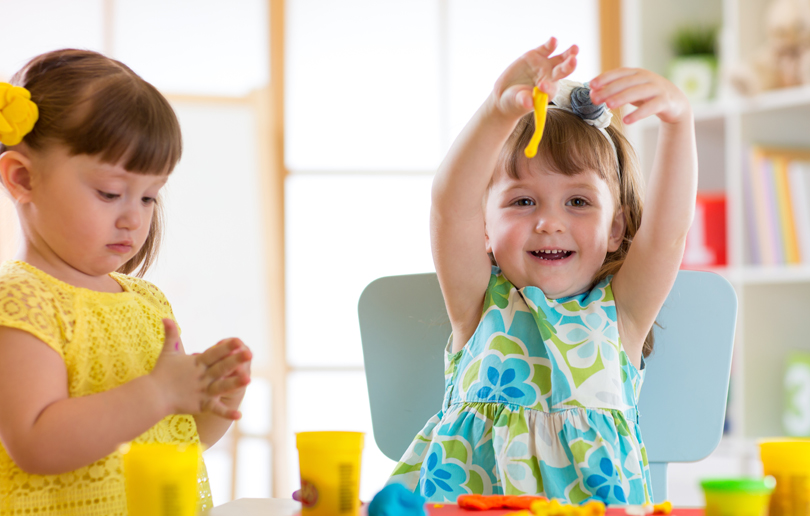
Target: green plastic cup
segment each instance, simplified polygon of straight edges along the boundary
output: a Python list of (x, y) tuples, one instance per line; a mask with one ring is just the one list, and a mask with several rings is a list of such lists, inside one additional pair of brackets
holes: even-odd
[(763, 516), (767, 515), (769, 500), (776, 484), (773, 477), (768, 476), (764, 478), (740, 478), (708, 479), (701, 481), (706, 503), (704, 516)]

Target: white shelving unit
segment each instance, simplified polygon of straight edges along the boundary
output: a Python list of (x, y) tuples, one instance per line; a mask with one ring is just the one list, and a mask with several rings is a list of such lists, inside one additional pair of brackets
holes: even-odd
[[(783, 401), (782, 380), (786, 353), (795, 349), (810, 350), (810, 334), (803, 325), (810, 307), (810, 265), (766, 267), (751, 264), (748, 251), (746, 216), (742, 185), (743, 162), (751, 145), (810, 148), (810, 86), (770, 91), (753, 97), (741, 97), (721, 79), (734, 66), (749, 59), (764, 41), (764, 23), (768, 0), (623, 0), (624, 26), (623, 41), (624, 63), (665, 75), (671, 58), (670, 41), (676, 28), (692, 24), (720, 26), (720, 85), (715, 101), (694, 105), (700, 172), (699, 189), (709, 191), (724, 190), (727, 200), (728, 267), (714, 270), (733, 283), (739, 299), (738, 323), (731, 383), (730, 432), (708, 462), (690, 470), (688, 465), (677, 466), (671, 475), (677, 485), (679, 472), (683, 482), (694, 482), (700, 476), (759, 473), (757, 439), (783, 434), (781, 419)], [(657, 119), (652, 119), (628, 128), (628, 133), (635, 146), (646, 174), (650, 169), (658, 131)], [(688, 501), (701, 502), (696, 484)]]

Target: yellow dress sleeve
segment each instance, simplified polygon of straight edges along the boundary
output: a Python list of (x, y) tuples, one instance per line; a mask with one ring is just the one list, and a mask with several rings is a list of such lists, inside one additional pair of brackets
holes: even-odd
[(70, 308), (62, 305), (65, 300), (58, 299), (45, 283), (24, 268), (6, 263), (0, 270), (0, 326), (18, 329), (27, 332), (42, 341), (57, 352), (64, 360), (64, 345), (69, 339), (69, 334), (72, 329), (72, 322), (65, 319), (70, 317)]

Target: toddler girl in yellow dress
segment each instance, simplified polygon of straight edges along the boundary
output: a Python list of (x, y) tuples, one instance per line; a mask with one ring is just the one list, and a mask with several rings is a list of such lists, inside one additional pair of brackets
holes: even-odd
[[(164, 96), (123, 64), (90, 51), (62, 50), (35, 57), (6, 84), (0, 82), (0, 179), (17, 207), (23, 238), (15, 260), (0, 265), (0, 515), (126, 515), (127, 509), (119, 445), (127, 441), (214, 444), (240, 414), (237, 410), (250, 377), (251, 351), (239, 339), (225, 339), (198, 355), (185, 355), (170, 304), (159, 289), (141, 278), (156, 256), (160, 238), (159, 193), (181, 155), (182, 144), (178, 120)], [(198, 477), (200, 510), (212, 507), (206, 471), (200, 455)]]

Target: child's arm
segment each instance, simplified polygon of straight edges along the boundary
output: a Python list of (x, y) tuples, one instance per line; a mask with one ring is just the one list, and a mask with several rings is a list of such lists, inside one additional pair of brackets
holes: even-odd
[(453, 332), (453, 352), (460, 350), (472, 335), (477, 325), (490, 275), (490, 263), (486, 250), (483, 200), (504, 144), (520, 118), (532, 109), (531, 91), (535, 85), (552, 97), (556, 91), (556, 81), (570, 74), (576, 66), (577, 47), (573, 46), (561, 54), (551, 57), (556, 47), (556, 40), (552, 38), (545, 44), (528, 52), (508, 67), (496, 82), (493, 91), (456, 139), (436, 174), (432, 187), (431, 238), (433, 257)]
[(625, 349), (634, 364), (639, 367), (643, 343), (676, 278), (683, 254), (687, 234), (693, 218), (697, 186), (698, 166), (693, 115), (688, 101), (684, 94), (669, 81), (649, 71), (637, 69), (619, 69), (603, 73), (591, 82), (591, 97), (595, 103), (606, 102), (609, 108), (617, 108), (628, 103), (639, 108), (624, 118), (624, 122), (629, 124), (655, 114), (661, 121), (655, 158), (648, 184), (642, 222), (632, 242), (625, 262), (612, 282), (617, 306), (619, 329)]
[(73, 398), (69, 397), (67, 372), (62, 358), (51, 348), (29, 333), (0, 326), (0, 440), (12, 459), (25, 471), (36, 474), (60, 474), (91, 464), (116, 450), (117, 446), (135, 438), (170, 414), (186, 414), (209, 410), (223, 417), (234, 417), (234, 412), (219, 403), (218, 397), (238, 387), (235, 380), (214, 381), (233, 372), (247, 358), (241, 353), (232, 354), (225, 360), (220, 360), (234, 349), (230, 345), (212, 349), (201, 355), (189, 356), (178, 351), (179, 334), (173, 322), (165, 319), (166, 337), (163, 351), (151, 373), (103, 393)]

